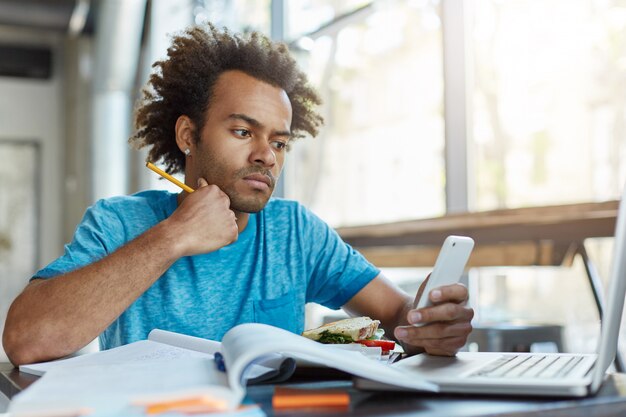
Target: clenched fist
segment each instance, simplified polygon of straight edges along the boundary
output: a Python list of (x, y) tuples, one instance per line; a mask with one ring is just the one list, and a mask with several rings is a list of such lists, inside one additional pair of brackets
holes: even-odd
[(197, 190), (187, 196), (171, 216), (166, 220), (167, 226), (175, 232), (181, 253), (180, 256), (188, 256), (215, 251), (236, 241), (238, 237), (238, 229), (235, 214), (230, 208), (230, 199), (217, 185), (209, 185), (205, 179), (199, 178)]

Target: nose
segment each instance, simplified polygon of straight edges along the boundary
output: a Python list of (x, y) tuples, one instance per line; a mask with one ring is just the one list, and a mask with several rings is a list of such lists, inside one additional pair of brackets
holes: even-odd
[(276, 164), (276, 155), (270, 144), (268, 140), (259, 138), (255, 141), (253, 150), (250, 155), (250, 160), (253, 164), (262, 166), (270, 168)]

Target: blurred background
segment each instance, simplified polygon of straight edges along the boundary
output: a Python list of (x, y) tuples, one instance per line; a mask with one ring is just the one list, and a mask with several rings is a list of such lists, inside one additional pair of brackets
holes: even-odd
[[(277, 195), (302, 202), (335, 228), (439, 217), (447, 214), (617, 200), (626, 180), (626, 0), (389, 0), (385, 1), (319, 0), (0, 0), (0, 331), (10, 303), (37, 270), (61, 254), (86, 209), (98, 199), (153, 188), (176, 190), (144, 167), (145, 153), (131, 150), (126, 143), (132, 132), (132, 110), (154, 61), (164, 57), (171, 35), (193, 24), (209, 21), (235, 32), (260, 31), (287, 44), (323, 97), (326, 124), (319, 137), (296, 142), (288, 158)], [(478, 323), (548, 323), (562, 326), (565, 350), (593, 351), (599, 330), (598, 315), (582, 263), (576, 259), (570, 267), (472, 267), (467, 278)], [(612, 247), (612, 238), (591, 238), (585, 243), (601, 278), (606, 284)], [(430, 268), (384, 268), (384, 272), (405, 289), (414, 292)], [(308, 325), (340, 315), (317, 307), (308, 308)]]

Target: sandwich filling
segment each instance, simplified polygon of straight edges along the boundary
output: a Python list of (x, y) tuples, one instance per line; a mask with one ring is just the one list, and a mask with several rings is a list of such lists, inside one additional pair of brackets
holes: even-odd
[(378, 329), (380, 321), (372, 319), (368, 317), (356, 317), (342, 320), (326, 324), (317, 328), (303, 332), (303, 336), (321, 343), (330, 344), (343, 344), (355, 342), (362, 340), (380, 338), (384, 332), (382, 329)]

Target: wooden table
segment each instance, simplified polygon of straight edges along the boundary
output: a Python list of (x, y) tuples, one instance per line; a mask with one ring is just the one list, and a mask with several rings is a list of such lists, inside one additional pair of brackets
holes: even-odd
[(469, 266), (496, 266), (571, 265), (572, 259), (588, 237), (614, 237), (618, 201), (591, 203), (499, 210), (448, 215), (442, 217), (374, 225), (337, 228), (338, 232), (342, 238), (356, 248), (378, 267), (428, 267), (433, 265), (439, 249), (445, 238), (452, 234), (470, 236), (475, 240), (476, 245), (469, 262)]

